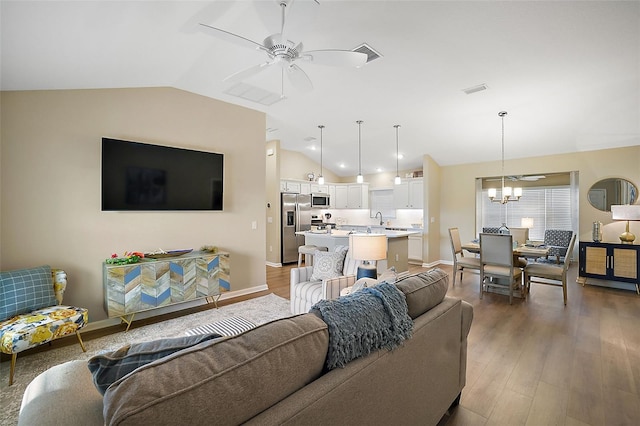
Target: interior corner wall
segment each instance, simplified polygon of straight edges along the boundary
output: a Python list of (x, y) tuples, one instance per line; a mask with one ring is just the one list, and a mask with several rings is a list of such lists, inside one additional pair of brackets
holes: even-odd
[(266, 229), (266, 260), (268, 265), (277, 265), (281, 263), (280, 252), (281, 243), (280, 226), (281, 209), (280, 196), (280, 173), (281, 153), (279, 140), (267, 141), (266, 148), (266, 201), (265, 205)]
[[(266, 197), (261, 177), (265, 175), (264, 138), (266, 118), (263, 113), (172, 88), (146, 88), (142, 89), (115, 89), (1, 92), (1, 121), (0, 244), (2, 248), (1, 269), (7, 270), (47, 264), (65, 270), (69, 277), (64, 303), (89, 308), (90, 321), (104, 320), (102, 264), (113, 253), (191, 248), (198, 249), (203, 245), (214, 245), (230, 253), (230, 276), (232, 293), (266, 285), (265, 256), (265, 221), (263, 204)], [(224, 153), (224, 210), (220, 212), (205, 211), (101, 212), (101, 137), (105, 137), (221, 153)]]

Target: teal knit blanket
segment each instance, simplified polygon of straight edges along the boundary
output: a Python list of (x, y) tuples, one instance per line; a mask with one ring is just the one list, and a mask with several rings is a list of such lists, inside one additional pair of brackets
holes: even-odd
[(329, 348), (325, 366), (326, 370), (344, 366), (353, 359), (365, 356), (374, 351), (385, 348), (390, 350), (396, 348), (405, 340), (411, 337), (413, 322), (409, 316), (405, 296), (395, 285), (384, 282), (374, 287), (369, 287), (340, 298), (332, 300), (321, 300), (312, 307), (310, 311), (323, 319), (328, 326), (329, 338)]

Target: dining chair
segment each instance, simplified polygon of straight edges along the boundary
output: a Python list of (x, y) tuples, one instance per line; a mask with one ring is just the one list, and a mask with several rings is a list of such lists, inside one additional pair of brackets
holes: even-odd
[(522, 275), (522, 270), (518, 267), (514, 265), (513, 246), (513, 239), (512, 235), (480, 233), (480, 298), (482, 299), (485, 287), (497, 287), (508, 288), (509, 292), (509, 303), (512, 304), (514, 287), (524, 295), (521, 279)]
[(460, 281), (462, 281), (464, 269), (480, 270), (480, 259), (474, 256), (464, 256), (459, 232), (458, 228), (449, 228), (449, 233), (453, 257), (453, 282), (452, 286), (455, 286), (457, 272), (460, 271)]
[(574, 232), (570, 230), (546, 229), (544, 235), (544, 243), (549, 249), (549, 253), (547, 257), (551, 256), (555, 256), (556, 264), (559, 264), (561, 257), (564, 257), (568, 250), (567, 249), (571, 238)]
[(567, 273), (571, 260), (571, 254), (575, 243), (576, 235), (573, 234), (564, 257), (564, 262), (560, 265), (544, 263), (530, 263), (524, 270), (524, 280), (525, 290), (529, 292), (531, 283), (561, 286), (563, 290), (564, 305), (567, 305)]
[[(528, 239), (529, 241), (529, 228), (521, 227), (510, 227), (510, 233), (513, 238), (513, 242), (519, 245), (525, 244)], [(514, 260), (519, 268), (525, 268), (528, 263), (526, 257), (521, 257), (515, 256)]]

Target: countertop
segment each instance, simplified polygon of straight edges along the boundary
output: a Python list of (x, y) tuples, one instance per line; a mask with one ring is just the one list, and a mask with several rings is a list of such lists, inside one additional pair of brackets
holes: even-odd
[[(312, 231), (296, 232), (296, 234), (303, 235), (307, 235), (316, 237), (333, 238), (347, 238), (349, 234), (354, 232), (343, 230), (332, 230), (331, 234), (324, 232), (314, 232)], [(382, 232), (372, 232), (372, 234), (381, 234), (385, 235), (389, 238), (394, 238), (407, 237), (411, 235), (419, 234), (419, 231), (409, 231), (387, 230), (382, 230)]]

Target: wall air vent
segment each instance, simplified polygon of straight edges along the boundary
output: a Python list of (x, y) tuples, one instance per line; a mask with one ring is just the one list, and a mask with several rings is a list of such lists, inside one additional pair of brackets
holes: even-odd
[(283, 99), (279, 94), (265, 90), (255, 86), (240, 82), (227, 89), (224, 93), (241, 98), (242, 99), (258, 103), (266, 106), (270, 106)]
[(463, 90), (464, 93), (468, 95), (482, 91), (489, 89), (487, 88), (489, 87), (485, 84), (481, 84), (476, 86), (475, 86), (464, 89)]
[(366, 43), (364, 43), (353, 49), (352, 50), (352, 51), (366, 54), (367, 55), (367, 59), (366, 63), (368, 63), (378, 58), (382, 57), (382, 55)]

